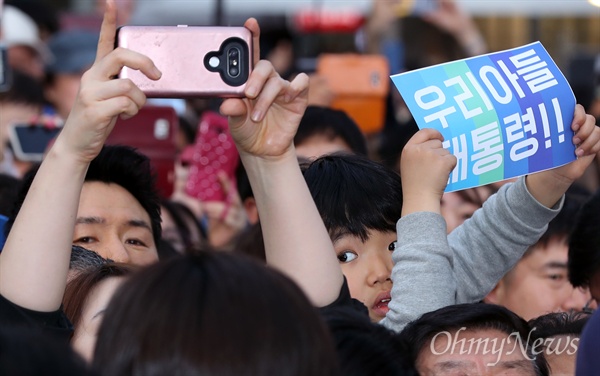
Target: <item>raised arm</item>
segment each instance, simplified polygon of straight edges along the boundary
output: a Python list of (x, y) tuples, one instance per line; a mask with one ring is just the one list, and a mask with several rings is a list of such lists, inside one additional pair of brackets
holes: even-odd
[(547, 225), (560, 210), (562, 197), (573, 182), (581, 176), (593, 160), (595, 154), (600, 148), (600, 129), (595, 124), (595, 118), (586, 114), (582, 106), (577, 105), (571, 127), (576, 133), (572, 143), (577, 145), (576, 153), (579, 158), (570, 164), (554, 169), (530, 175), (502, 188), (499, 192), (488, 199), (483, 208), (475, 212), (473, 216), (449, 235), (449, 242), (453, 248), (457, 289), (457, 303), (463, 303), (479, 301), (492, 290), (500, 278), (511, 269), (527, 249), (539, 239), (547, 229)]
[(425, 313), (454, 303), (456, 288), (453, 267), (453, 256), (446, 237), (446, 225), (441, 215), (441, 199), (450, 173), (456, 164), (456, 158), (447, 150), (442, 147), (443, 136), (437, 131), (432, 129), (423, 129), (415, 134), (406, 145), (401, 156), (401, 171), (403, 195), (402, 217), (397, 223), (398, 244), (393, 256), (394, 266), (392, 272), (393, 286), (389, 312), (381, 323), (392, 330), (399, 331), (407, 324)]
[(99, 42), (96, 61), (90, 70), (84, 74), (76, 101), (63, 129), (39, 169), (12, 228), (0, 258), (0, 294), (14, 304), (34, 311), (47, 312), (55, 311), (60, 307), (66, 283), (73, 234), (81, 190), (89, 163), (100, 151), (116, 120), (117, 115), (133, 117), (145, 102), (145, 95), (127, 79), (112, 80), (124, 65), (143, 71), (149, 78), (158, 79), (161, 74), (147, 57), (122, 49), (113, 50), (116, 27), (116, 10), (113, 0), (108, 0)]
[(254, 38), (255, 66), (246, 86), (246, 99), (229, 99), (222, 104), (221, 113), (229, 117), (230, 128), (249, 178), (257, 205), (264, 238), (267, 263), (288, 275), (302, 288), (314, 305), (325, 306), (334, 301), (340, 292), (343, 281), (343, 276), (336, 257), (333, 246), (300, 170), (293, 143), (294, 136), (307, 104), (308, 77), (304, 74), (298, 75), (291, 83), (280, 78), (269, 61), (258, 61), (259, 29), (255, 19), (249, 19), (245, 26), (252, 31)]

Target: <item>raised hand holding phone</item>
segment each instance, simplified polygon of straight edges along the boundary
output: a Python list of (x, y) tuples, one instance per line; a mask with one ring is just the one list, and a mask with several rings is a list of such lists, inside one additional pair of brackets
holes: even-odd
[(94, 65), (82, 76), (80, 88), (74, 105), (57, 142), (64, 140), (67, 147), (80, 159), (85, 162), (89, 162), (98, 154), (115, 123), (117, 116), (128, 117), (133, 117), (146, 102), (146, 96), (130, 79), (113, 79), (121, 70), (124, 66), (141, 71), (144, 75), (153, 80), (161, 78), (161, 73), (149, 58), (136, 52), (121, 48), (114, 49), (114, 45), (116, 30), (116, 9), (113, 0), (108, 0), (105, 14), (101, 29), (96, 59)]
[[(221, 106), (221, 113), (229, 117), (229, 126), (248, 176), (256, 201), (262, 227), (267, 264), (280, 270), (294, 280), (316, 306), (328, 305), (337, 298), (343, 283), (343, 276), (331, 241), (300, 170), (293, 143), (293, 139), (308, 102), (308, 75), (300, 74), (291, 82), (282, 79), (267, 60), (258, 62), (259, 50), (254, 48), (255, 67), (246, 85), (244, 99), (227, 99)], [(254, 46), (258, 46), (259, 30), (256, 20), (251, 18), (244, 24), (252, 33)]]

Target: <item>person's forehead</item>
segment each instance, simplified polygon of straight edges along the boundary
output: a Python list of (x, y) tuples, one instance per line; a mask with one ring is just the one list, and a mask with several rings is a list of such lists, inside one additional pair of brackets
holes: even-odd
[(131, 219), (149, 221), (149, 215), (133, 195), (120, 185), (95, 181), (90, 181), (83, 184), (78, 210), (78, 217), (97, 217), (100, 211), (104, 215), (110, 216), (127, 214)]
[(497, 367), (502, 367), (508, 363), (512, 366), (515, 362), (528, 361), (523, 364), (528, 368), (530, 364), (525, 349), (519, 346), (521, 341), (524, 347), (528, 338), (522, 338), (520, 342), (515, 340), (516, 333), (509, 338), (509, 334), (493, 329), (483, 329), (479, 330), (456, 330), (440, 331), (423, 347), (419, 353), (418, 363), (427, 369), (469, 369), (481, 367), (488, 367), (492, 364)]

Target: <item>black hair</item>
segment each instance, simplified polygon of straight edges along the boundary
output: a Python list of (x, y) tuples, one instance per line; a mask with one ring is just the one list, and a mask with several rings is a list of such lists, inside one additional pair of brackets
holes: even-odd
[(69, 376), (92, 375), (85, 363), (73, 350), (68, 342), (59, 340), (48, 334), (39, 330), (19, 326), (15, 327), (0, 325), (0, 375), (17, 375), (32, 376), (52, 373), (52, 374)]
[(339, 309), (326, 317), (326, 321), (333, 335), (335, 343), (342, 374), (346, 376), (367, 376), (371, 375), (408, 376), (417, 376), (417, 372), (407, 355), (409, 351), (409, 345), (396, 333), (379, 324), (374, 323), (365, 315), (351, 309)]
[(5, 92), (0, 92), (0, 102), (42, 107), (46, 103), (45, 101), (43, 87), (38, 81), (28, 75), (13, 69), (10, 75), (11, 84), (9, 89)]
[(12, 208), (18, 196), (19, 188), (20, 184), (20, 180), (16, 178), (9, 175), (0, 173), (0, 215), (9, 216)]
[(593, 275), (600, 271), (600, 188), (584, 204), (581, 209), (575, 222), (575, 227), (569, 239), (568, 269), (569, 279), (573, 287), (588, 286)]
[(367, 145), (365, 137), (356, 123), (343, 111), (325, 107), (313, 106), (308, 106), (302, 118), (293, 142), (298, 146), (311, 137), (317, 135), (322, 135), (331, 140), (339, 137), (349, 146), (353, 153), (365, 156), (367, 155)]
[[(401, 153), (408, 142), (419, 129), (416, 122), (413, 117), (405, 124), (396, 124), (396, 120), (392, 120), (395, 115), (391, 114), (388, 114), (389, 119), (382, 133), (381, 141), (378, 150), (378, 154), (382, 164), (398, 173), (400, 170), (400, 165)], [(389, 101), (387, 106), (391, 108), (393, 102)], [(391, 109), (387, 111), (392, 111)]]
[[(112, 145), (103, 147), (98, 155), (90, 164), (85, 177), (85, 182), (91, 182), (96, 181), (108, 184), (113, 183), (123, 187), (135, 198), (149, 215), (154, 240), (157, 247), (161, 236), (160, 201), (155, 184), (155, 178), (152, 172), (149, 158), (128, 146)], [(8, 221), (5, 226), (5, 233), (7, 237), (32, 183), (40, 165), (31, 168), (23, 178), (19, 195)]]
[(155, 180), (149, 158), (131, 147), (122, 145), (109, 145), (103, 147), (97, 157), (92, 160), (86, 174), (85, 181), (88, 182), (96, 181), (108, 184), (111, 183), (116, 184), (126, 189), (140, 204), (149, 216), (155, 244), (158, 244), (161, 237), (160, 199), (156, 189)]
[(572, 335), (578, 337), (580, 337), (584, 327), (590, 317), (590, 313), (586, 312), (576, 312), (554, 312), (543, 315), (529, 321), (529, 325), (531, 328), (531, 341), (563, 335)]
[[(172, 218), (177, 230), (177, 234), (181, 240), (183, 248), (184, 249), (178, 250), (175, 244), (171, 243), (176, 252), (188, 252), (199, 246), (201, 244), (194, 244), (193, 239), (193, 232), (196, 231), (201, 241), (207, 241), (207, 235), (206, 231), (189, 207), (182, 203), (168, 199), (163, 198), (161, 201), (162, 208), (166, 210)], [(168, 241), (168, 239), (164, 239), (163, 240)]]
[(303, 166), (304, 177), (317, 207), (331, 238), (334, 239), (344, 234), (348, 234), (360, 237), (363, 241), (367, 240), (369, 230), (386, 231), (395, 232), (397, 222), (401, 215), (402, 202), (402, 187), (399, 175), (380, 164), (358, 155), (340, 154), (333, 154), (318, 158), (309, 164)]
[(338, 375), (338, 366), (333, 344), (324, 322), (299, 287), (281, 273), (240, 255), (211, 251), (200, 251), (195, 254), (178, 257), (156, 263), (130, 277), (116, 292), (105, 312), (98, 336), (93, 363), (94, 368), (104, 375), (184, 375), (193, 374), (226, 376), (231, 375), (270, 375), (291, 376)]
[(548, 375), (548, 366), (542, 354), (533, 354), (530, 341), (528, 343), (530, 328), (528, 323), (516, 314), (504, 307), (492, 304), (474, 303), (470, 304), (461, 304), (448, 306), (425, 314), (418, 319), (408, 324), (401, 333), (402, 338), (412, 345), (410, 353), (411, 360), (416, 364), (420, 353), (438, 333), (456, 331), (465, 327), (468, 331), (478, 330), (496, 330), (509, 335), (517, 334), (526, 347), (528, 359), (535, 359), (532, 364), (537, 376)]
[(19, 9), (30, 17), (37, 25), (41, 32), (44, 31), (50, 34), (54, 34), (60, 30), (60, 22), (57, 10), (54, 6), (54, 2), (49, 1), (29, 0), (6, 0), (5, 5), (11, 5)]
[(264, 240), (262, 233), (262, 228), (260, 221), (247, 227), (236, 237), (233, 252), (237, 253), (241, 253), (257, 259), (264, 263), (267, 262), (266, 258)]

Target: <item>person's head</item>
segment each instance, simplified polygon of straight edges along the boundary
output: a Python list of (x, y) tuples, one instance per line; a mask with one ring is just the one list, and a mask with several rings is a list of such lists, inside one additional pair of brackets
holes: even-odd
[(418, 372), (422, 375), (522, 375), (539, 376), (548, 374), (547, 364), (542, 353), (535, 352), (528, 340), (530, 329), (526, 321), (504, 307), (488, 304), (475, 303), (449, 306), (425, 314), (408, 325), (401, 333), (404, 340), (411, 344), (410, 357), (415, 363)]
[(75, 101), (83, 73), (90, 68), (95, 59), (98, 40), (98, 34), (82, 30), (62, 31), (55, 35), (49, 40), (48, 45), (54, 57), (52, 61), (46, 65), (45, 95), (47, 100), (53, 105), (60, 117), (66, 119)]
[(529, 325), (531, 328), (531, 344), (541, 344), (548, 363), (551, 375), (562, 376), (571, 375), (575, 375), (575, 364), (579, 341), (582, 331), (590, 316), (590, 313), (578, 312), (559, 312), (555, 313), (550, 313), (529, 321)]
[(51, 373), (56, 375), (75, 376), (93, 375), (84, 362), (72, 349), (67, 342), (61, 339), (55, 338), (47, 333), (36, 328), (17, 326), (0, 325), (0, 375), (25, 375), (30, 376), (47, 374)]
[(40, 114), (44, 103), (43, 89), (41, 84), (32, 78), (18, 71), (12, 71), (11, 78), (12, 83), (9, 90), (5, 92), (0, 92), (0, 141), (4, 146), (8, 141), (8, 128), (10, 124), (19, 123), (27, 124)]
[(572, 285), (578, 287), (589, 287), (592, 296), (596, 301), (600, 301), (600, 188), (589, 200), (584, 203), (576, 220), (575, 227), (569, 239), (568, 263), (569, 279)]
[[(94, 160), (90, 163), (81, 192), (73, 239), (73, 244), (92, 250), (104, 258), (118, 262), (136, 264), (147, 264), (158, 260), (157, 247), (161, 234), (159, 197), (156, 191), (149, 159), (129, 146), (105, 146)], [(5, 227), (5, 234), (9, 232), (34, 178), (35, 170), (23, 178), (24, 183), (15, 207)]]
[(302, 157), (309, 158), (316, 158), (326, 154), (337, 152), (343, 152), (352, 153), (360, 155), (367, 155), (367, 150), (366, 139), (357, 125), (345, 112), (325, 107), (312, 106), (308, 106), (299, 125), (294, 141), (297, 154)]
[(88, 267), (68, 282), (63, 299), (63, 310), (74, 328), (71, 344), (74, 350), (82, 356), (86, 361), (91, 362), (99, 327), (103, 319), (104, 311), (117, 288), (121, 285), (125, 277), (131, 273), (131, 268), (123, 264), (117, 264), (108, 262), (94, 267)]
[(296, 284), (279, 272), (239, 255), (210, 251), (201, 251), (196, 254), (169, 259), (147, 267), (129, 278), (115, 294), (104, 315), (94, 355), (94, 368), (104, 375), (142, 374), (147, 375), (178, 374), (228, 375), (335, 375), (337, 371), (334, 346), (326, 327), (317, 312)]
[(396, 236), (396, 222), (401, 217), (402, 193), (400, 177), (392, 171), (379, 164), (361, 156), (340, 154), (324, 156), (303, 167), (305, 180), (331, 238), (343, 272), (346, 277), (352, 297), (364, 303), (372, 320), (380, 321), (387, 314), (391, 287), (392, 252), (395, 248)]
[(3, 9), (2, 16), (0, 24), (3, 41), (8, 48), (8, 63), (12, 68), (21, 72), (37, 80), (41, 80), (44, 75), (44, 60), (48, 60), (51, 56), (43, 42), (40, 38), (38, 26), (28, 15), (19, 9), (10, 5), (6, 5)]
[(161, 199), (161, 206), (162, 239), (170, 243), (175, 250), (180, 253), (185, 253), (200, 246), (206, 239), (206, 232), (193, 212), (185, 205), (176, 201), (165, 199)]
[(492, 292), (485, 298), (485, 302), (504, 306), (527, 320), (552, 312), (565, 312), (571, 310), (581, 310), (589, 300), (590, 296), (586, 289), (576, 288), (569, 282), (568, 271), (568, 239), (573, 229), (574, 220), (581, 205), (581, 200), (574, 196), (567, 194), (565, 200), (564, 205), (560, 212), (549, 224), (547, 230), (537, 243), (530, 247), (512, 270), (507, 273), (498, 283)]
[(359, 311), (344, 309), (339, 309), (325, 315), (325, 319), (334, 339), (342, 374), (346, 376), (375, 376), (379, 375), (402, 376), (416, 376), (417, 372), (413, 364), (408, 357), (409, 345), (396, 333), (389, 330), (383, 326), (372, 322)]

